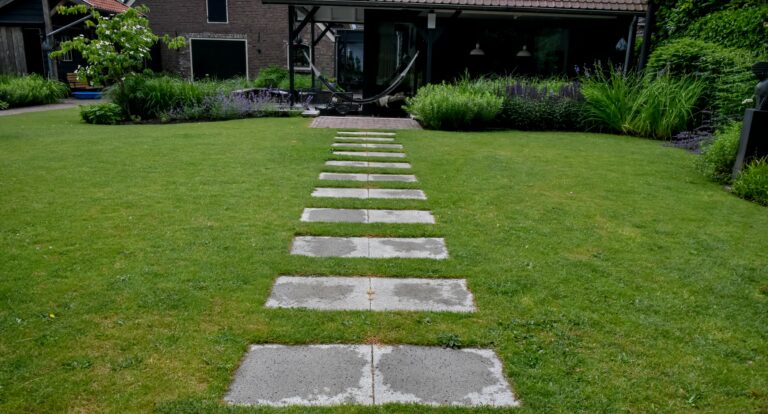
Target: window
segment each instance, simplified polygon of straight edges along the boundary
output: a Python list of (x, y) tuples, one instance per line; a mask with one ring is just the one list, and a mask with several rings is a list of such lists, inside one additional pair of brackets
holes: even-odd
[(192, 78), (195, 80), (208, 78), (223, 79), (248, 76), (247, 63), (246, 40), (242, 39), (191, 39), (190, 43), (192, 70)]
[(209, 23), (227, 23), (228, 19), (227, 0), (207, 0), (207, 19)]

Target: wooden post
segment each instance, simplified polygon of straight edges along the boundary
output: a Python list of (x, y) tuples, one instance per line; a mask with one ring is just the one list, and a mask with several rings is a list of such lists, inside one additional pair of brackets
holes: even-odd
[[(310, 62), (314, 67), (315, 61), (315, 24), (314, 19), (310, 23)], [(311, 88), (314, 90), (316, 87), (316, 80), (314, 70), (310, 70), (311, 76)]]
[(433, 48), (433, 39), (434, 29), (427, 29), (427, 43), (426, 74), (426, 78), (425, 80), (426, 84), (430, 84), (432, 80), (432, 70)]
[(53, 37), (47, 35), (53, 31), (52, 27), (50, 9), (48, 0), (41, 0), (41, 4), (43, 13), (44, 25), (44, 31), (42, 37), (42, 45), (44, 56), (44, 61), (47, 67), (46, 74), (49, 79), (58, 79), (58, 72), (56, 64), (54, 60), (50, 58), (50, 54), (53, 50), (55, 41)]
[(289, 102), (290, 106), (293, 106), (295, 102), (295, 91), (294, 58), (294, 30), (293, 26), (296, 14), (294, 5), (288, 5), (288, 49), (289, 93)]

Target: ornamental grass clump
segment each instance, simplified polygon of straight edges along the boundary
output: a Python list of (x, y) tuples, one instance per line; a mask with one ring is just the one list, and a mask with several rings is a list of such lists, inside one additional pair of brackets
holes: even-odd
[(29, 75), (0, 75), (0, 109), (2, 109), (2, 102), (7, 104), (6, 108), (21, 107), (25, 106), (49, 104), (54, 103), (66, 97), (69, 92), (67, 85), (59, 81), (45, 79), (39, 75), (35, 74)]
[(660, 74), (643, 78), (633, 73), (625, 74), (615, 68), (605, 71), (598, 66), (593, 74), (583, 79), (582, 92), (586, 101), (589, 120), (593, 122), (600, 128), (613, 132), (658, 139), (669, 139), (675, 134), (686, 129), (691, 122), (695, 110), (704, 90), (704, 83), (688, 76), (673, 77), (668, 74)]
[(405, 109), (422, 123), (427, 129), (458, 130), (481, 129), (490, 125), (499, 113), (504, 99), (496, 93), (490, 83), (464, 79), (454, 84), (437, 84), (427, 85), (419, 89), (416, 95), (412, 98), (407, 99)]

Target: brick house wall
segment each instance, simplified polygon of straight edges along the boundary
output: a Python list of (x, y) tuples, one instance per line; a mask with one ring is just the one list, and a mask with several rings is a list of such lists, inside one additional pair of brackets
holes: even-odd
[[(248, 74), (250, 79), (254, 79), (261, 68), (271, 65), (287, 67), (288, 9), (283, 5), (263, 5), (260, 0), (227, 0), (228, 23), (207, 23), (207, 0), (139, 0), (135, 3), (148, 6), (150, 11), (148, 16), (152, 30), (158, 35), (184, 36), (187, 40), (186, 46), (176, 50), (162, 48), (161, 57), (163, 70), (176, 73), (187, 78), (191, 76), (190, 38), (218, 39), (245, 39), (247, 43)], [(335, 69), (335, 44), (325, 36), (315, 49), (316, 64), (326, 76), (333, 76)], [(310, 30), (307, 26), (302, 33), (302, 38), (309, 39)], [(316, 36), (321, 30), (315, 28)]]

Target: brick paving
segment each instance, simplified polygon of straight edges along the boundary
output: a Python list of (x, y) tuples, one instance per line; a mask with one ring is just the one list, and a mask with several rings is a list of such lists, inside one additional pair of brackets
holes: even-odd
[(406, 118), (388, 118), (366, 117), (343, 117), (321, 116), (314, 119), (310, 126), (312, 128), (358, 129), (373, 130), (423, 129), (415, 120)]

